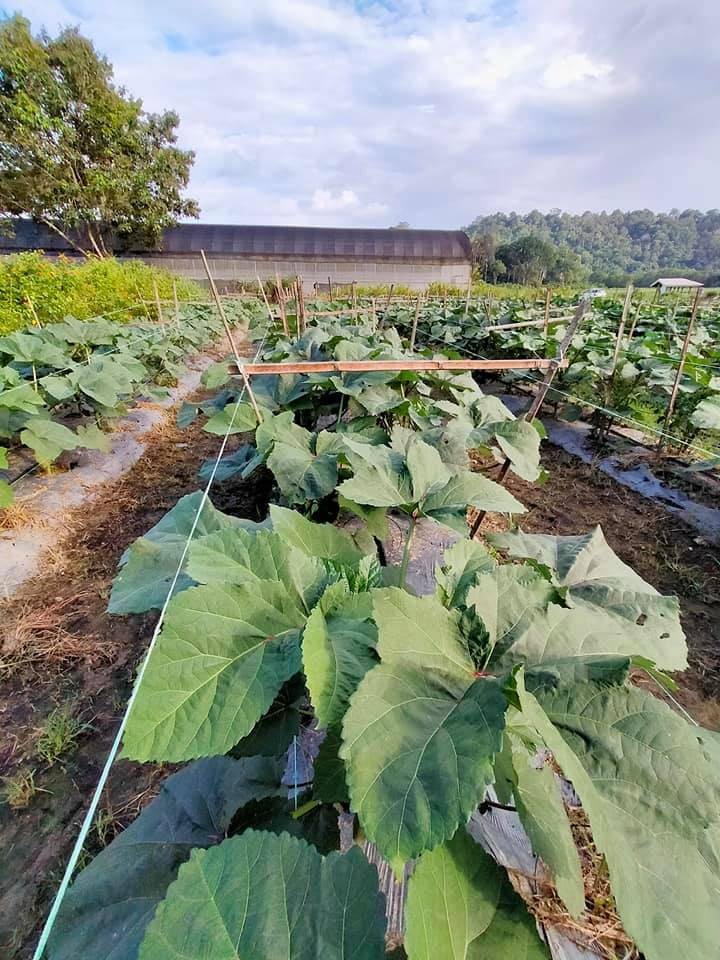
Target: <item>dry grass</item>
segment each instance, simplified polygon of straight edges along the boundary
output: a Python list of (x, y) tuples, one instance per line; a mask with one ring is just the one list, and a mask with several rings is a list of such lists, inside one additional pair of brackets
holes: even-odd
[(34, 603), (28, 602), (22, 605), (11, 619), (5, 623), (3, 644), (0, 648), (0, 672), (8, 672), (21, 666), (41, 662), (45, 664), (61, 665), (80, 660), (90, 663), (111, 662), (115, 651), (113, 643), (96, 635), (76, 635), (68, 626), (82, 611), (83, 606), (97, 596), (93, 591), (82, 591), (73, 595), (48, 602), (44, 607), (40, 608)]
[(24, 528), (39, 528), (47, 526), (47, 521), (32, 510), (28, 503), (23, 501), (17, 501), (0, 511), (0, 531), (12, 531)]

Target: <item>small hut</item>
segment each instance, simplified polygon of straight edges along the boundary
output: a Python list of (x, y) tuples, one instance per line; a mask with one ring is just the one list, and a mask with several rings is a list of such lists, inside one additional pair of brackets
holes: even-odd
[(651, 284), (651, 287), (656, 289), (659, 294), (664, 294), (672, 290), (680, 291), (686, 289), (695, 289), (704, 287), (704, 284), (689, 279), (677, 277), (660, 278)]

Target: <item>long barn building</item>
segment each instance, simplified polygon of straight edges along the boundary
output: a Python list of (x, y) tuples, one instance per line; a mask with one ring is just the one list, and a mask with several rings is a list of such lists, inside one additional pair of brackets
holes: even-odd
[[(436, 281), (465, 287), (469, 279), (471, 268), (471, 250), (469, 238), (463, 231), (214, 225), (184, 223), (165, 230), (162, 243), (158, 249), (116, 248), (116, 255), (121, 258), (134, 257), (184, 276), (201, 281), (206, 279), (199, 252), (204, 249), (215, 278), (223, 284), (239, 283), (278, 276), (301, 275), (307, 290), (317, 284), (356, 282), (360, 285), (401, 284), (418, 289)], [(0, 237), (0, 256), (33, 249), (43, 250), (48, 256), (77, 255), (70, 244), (45, 226), (28, 220), (15, 220), (14, 235)]]

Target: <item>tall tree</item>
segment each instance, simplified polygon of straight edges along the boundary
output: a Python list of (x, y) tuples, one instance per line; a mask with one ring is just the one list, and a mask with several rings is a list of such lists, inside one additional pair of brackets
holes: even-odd
[(144, 113), (141, 102), (113, 83), (113, 67), (77, 29), (65, 29), (54, 39), (44, 32), (33, 37), (29, 21), (17, 14), (0, 23), (0, 217), (30, 216), (57, 232), (83, 253), (105, 255), (107, 235), (154, 244), (160, 240), (163, 228), (177, 222), (178, 217), (199, 215), (198, 203), (183, 196), (195, 154), (177, 147), (178, 114), (170, 110), (159, 114)]

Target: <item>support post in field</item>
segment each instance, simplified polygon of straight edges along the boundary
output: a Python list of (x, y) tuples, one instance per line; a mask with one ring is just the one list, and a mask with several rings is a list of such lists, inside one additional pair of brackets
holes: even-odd
[(632, 283), (629, 283), (626, 290), (620, 322), (618, 329), (614, 350), (612, 366), (612, 373), (614, 373), (617, 365), (628, 315), (631, 304), (633, 289)]
[(416, 334), (420, 311), (421, 303), (421, 294), (418, 293), (415, 312), (412, 327), (410, 342), (409, 347), (412, 352), (415, 347)]
[(153, 291), (157, 313), (158, 320), (162, 326), (163, 323), (163, 318), (161, 301), (160, 300), (158, 287), (156, 278), (153, 276)]
[(472, 270), (471, 272), (468, 281), (466, 296), (464, 312), (464, 319), (467, 319), (469, 308), (471, 295), (472, 285)]
[(278, 300), (280, 316), (283, 328), (284, 335), (289, 337), (289, 333), (285, 307), (285, 301), (284, 290), (278, 272), (275, 272), (276, 280), (276, 288)]
[[(557, 349), (556, 357), (549, 364), (542, 382), (531, 405), (524, 418), (528, 423), (532, 423), (536, 418), (548, 393), (557, 372), (563, 365), (565, 360), (565, 355), (588, 307), (587, 301), (583, 301), (578, 306), (563, 338)], [(469, 538), (474, 539), (488, 511), (479, 511), (470, 529)], [(511, 463), (510, 459), (506, 458), (501, 467), (497, 482), (502, 483), (510, 469)]]
[(546, 289), (544, 313), (544, 334), (547, 340), (548, 333), (549, 323), (550, 308), (551, 302), (551, 290), (548, 286)]
[(643, 301), (639, 301), (637, 305), (628, 336), (627, 341), (628, 347), (632, 341), (641, 308), (642, 302)]
[(353, 318), (357, 319), (357, 285), (354, 279), (351, 284), (352, 308)]
[(333, 289), (332, 280), (330, 276), (328, 276), (328, 300), (331, 301), (333, 300)]
[(180, 321), (180, 314), (178, 297), (177, 290), (177, 284), (175, 279), (173, 279), (172, 284), (173, 297), (174, 309), (174, 318), (176, 326), (178, 326)]
[(257, 418), (258, 423), (262, 422), (262, 416), (250, 384), (250, 380), (244, 370), (244, 362), (239, 353), (233, 337), (232, 332), (213, 278), (204, 250), (200, 250), (201, 256), (214, 301), (225, 330), (231, 349), (244, 382), (245, 387)]
[(371, 300), (371, 306), (372, 328), (374, 333), (377, 329), (378, 325), (378, 319), (376, 309), (376, 301), (374, 297)]
[(304, 296), (303, 278), (298, 274), (296, 278), (298, 293), (298, 313), (296, 326), (297, 330), (297, 335), (300, 336), (301, 332), (305, 333), (306, 325), (305, 305)]
[(674, 410), (688, 352), (695, 323), (702, 288), (698, 287), (694, 298), (687, 330), (681, 352), (680, 359), (671, 394), (663, 428), (663, 432), (658, 439), (657, 449), (659, 453), (664, 444), (665, 435), (669, 428)]
[(33, 302), (29, 294), (26, 294), (25, 298), (32, 317), (33, 324), (37, 326), (40, 329), (42, 329), (42, 325), (40, 321)]
[(271, 325), (275, 324), (274, 323), (274, 316), (266, 294), (264, 286), (258, 274), (256, 276), (256, 280), (268, 313), (269, 320)]
[(390, 283), (389, 290), (386, 303), (385, 309), (388, 310), (390, 306), (393, 293), (394, 289), (394, 283)]

